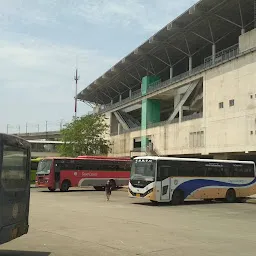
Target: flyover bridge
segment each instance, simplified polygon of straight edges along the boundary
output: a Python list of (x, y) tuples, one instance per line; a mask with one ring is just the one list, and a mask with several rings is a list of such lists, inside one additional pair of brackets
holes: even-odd
[(18, 133), (12, 134), (27, 140), (37, 140), (44, 139), (52, 141), (56, 141), (60, 139), (60, 131), (50, 131), (46, 132), (42, 132), (26, 133)]

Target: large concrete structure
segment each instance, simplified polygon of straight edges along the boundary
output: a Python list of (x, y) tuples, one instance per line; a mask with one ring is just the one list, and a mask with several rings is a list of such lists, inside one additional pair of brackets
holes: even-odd
[(256, 0), (201, 0), (161, 30), (123, 59), (99, 78), (79, 93), (78, 98), (93, 105), (96, 112), (103, 113), (107, 116), (110, 127), (110, 138), (113, 145), (111, 154), (116, 156), (145, 154), (149, 149), (160, 155), (191, 156), (251, 159), (256, 151), (256, 4)]

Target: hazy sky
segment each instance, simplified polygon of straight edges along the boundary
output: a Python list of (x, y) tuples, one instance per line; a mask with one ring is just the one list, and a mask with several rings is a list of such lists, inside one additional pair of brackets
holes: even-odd
[[(156, 32), (196, 2), (196, 0), (72, 0), (0, 0), (0, 29), (1, 33), (0, 42), (0, 132), (6, 132), (7, 123), (9, 126), (9, 132), (18, 132), (18, 124), (23, 132), (25, 129), (26, 123), (28, 123), (28, 131), (36, 130), (36, 124), (40, 124), (40, 130), (44, 130), (46, 119), (48, 123), (48, 130), (57, 129), (61, 120), (71, 121), (74, 111), (74, 98), (75, 88), (73, 79), (76, 65), (76, 56), (78, 56), (78, 65), (80, 77), (78, 92), (82, 89)], [(78, 115), (84, 114), (90, 109), (85, 103), (78, 103)]]

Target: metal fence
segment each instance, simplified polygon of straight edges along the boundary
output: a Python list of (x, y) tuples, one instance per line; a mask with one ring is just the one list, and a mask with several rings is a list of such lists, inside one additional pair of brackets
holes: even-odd
[(7, 124), (6, 127), (6, 133), (9, 134), (22, 134), (27, 133), (25, 134), (33, 133), (46, 132), (44, 133), (55, 131), (60, 131), (63, 127), (64, 129), (65, 124), (69, 123), (71, 121), (67, 121), (63, 119), (62, 120), (54, 121), (47, 121), (39, 123), (26, 122), (25, 124)]

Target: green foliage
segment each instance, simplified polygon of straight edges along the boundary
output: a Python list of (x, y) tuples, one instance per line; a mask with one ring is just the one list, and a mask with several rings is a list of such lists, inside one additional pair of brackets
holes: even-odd
[(58, 150), (61, 155), (64, 156), (76, 157), (80, 155), (84, 155), (107, 154), (110, 150), (110, 142), (104, 138), (108, 128), (108, 126), (105, 121), (105, 117), (101, 115), (88, 115), (78, 118), (65, 126), (65, 128), (61, 132), (61, 140), (65, 143), (58, 147)]

